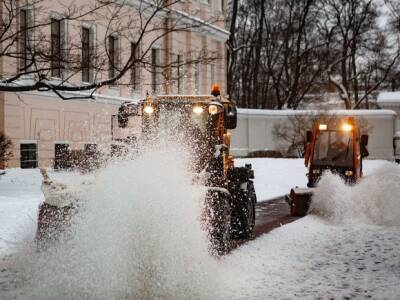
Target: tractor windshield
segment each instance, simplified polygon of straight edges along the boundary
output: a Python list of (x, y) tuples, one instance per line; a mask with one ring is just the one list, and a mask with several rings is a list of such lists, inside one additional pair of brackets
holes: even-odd
[(208, 120), (208, 114), (205, 109), (198, 105), (196, 112), (193, 110), (194, 106), (190, 105), (182, 107), (178, 107), (170, 105), (160, 105), (159, 110), (159, 131), (162, 136), (168, 136), (177, 137), (177, 135), (185, 135), (186, 137), (199, 138), (201, 137), (197, 135), (201, 135), (206, 133), (207, 126)]
[(330, 166), (345, 167), (349, 167), (353, 166), (353, 139), (351, 131), (320, 131), (317, 136), (315, 144), (313, 159), (313, 164), (319, 166)]
[(202, 106), (194, 104), (183, 105), (179, 106), (171, 105), (165, 105), (159, 104), (158, 127), (158, 132), (160, 140), (174, 141), (183, 144), (189, 148), (193, 157), (193, 163), (192, 167), (195, 172), (201, 172), (206, 166), (209, 161), (214, 149), (213, 144), (213, 138), (211, 124), (211, 119), (206, 106)]

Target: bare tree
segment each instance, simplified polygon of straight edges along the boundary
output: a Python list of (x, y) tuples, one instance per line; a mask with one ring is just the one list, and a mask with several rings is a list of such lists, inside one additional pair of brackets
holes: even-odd
[(379, 3), (372, 0), (279, 0), (265, 1), (253, 0), (237, 3), (232, 0), (233, 15), (231, 25), (231, 35), (229, 49), (230, 62), (228, 75), (230, 84), (230, 93), (238, 102), (240, 107), (259, 108), (297, 108), (310, 100), (321, 99), (321, 93), (337, 91), (347, 109), (355, 109), (369, 106), (369, 99), (378, 89), (391, 85), (395, 89), (399, 73), (400, 43), (400, 6), (396, 0), (386, 0)]
[[(40, 91), (52, 91), (63, 99), (72, 99), (93, 97), (94, 93), (109, 85), (132, 85), (137, 78), (133, 70), (139, 67), (144, 67), (156, 76), (163, 76), (167, 83), (175, 79), (170, 68), (180, 68), (183, 64), (206, 63), (217, 58), (216, 53), (202, 49), (184, 54), (188, 59), (179, 61), (173, 59), (168, 42), (174, 32), (182, 32), (188, 30), (201, 30), (204, 25), (220, 21), (217, 17), (202, 21), (190, 18), (190, 12), (185, 12), (174, 9), (181, 0), (140, 0), (136, 1), (96, 0), (84, 1), (68, 0), (64, 1), (58, 0), (0, 0), (1, 13), (0, 26), (0, 59), (3, 65), (3, 71), (0, 75), (0, 91), (18, 92), (35, 90)], [(166, 58), (162, 61), (152, 55), (153, 47), (163, 41), (166, 47), (158, 50)], [(58, 11), (49, 15), (52, 5), (56, 5)]]
[(378, 24), (379, 11), (376, 2), (372, 0), (326, 0), (321, 3), (324, 8), (326, 32), (334, 32), (326, 38), (328, 45), (328, 66), (327, 70), (329, 81), (337, 90), (347, 109), (357, 109), (364, 103), (368, 108), (368, 97), (384, 83), (387, 82), (389, 76), (398, 63), (400, 55), (399, 37), (397, 33), (385, 29), (386, 24)]
[(266, 53), (267, 69), (271, 75), (273, 94), (278, 110), (284, 107), (296, 109), (303, 100), (305, 96), (313, 91), (313, 87), (318, 81), (322, 71), (322, 60), (321, 50), (326, 43), (320, 40), (317, 30), (317, 22), (320, 11), (313, 0), (304, 0), (300, 1), (290, 0), (285, 0), (280, 6), (280, 13), (267, 24), (268, 42), (268, 47)]
[(254, 0), (241, 5), (238, 11), (238, 19), (235, 29), (236, 37), (230, 39), (236, 43), (230, 47), (229, 79), (233, 84), (230, 92), (242, 107), (263, 108), (297, 108), (307, 94), (313, 91), (314, 85), (319, 79), (322, 67), (321, 51), (325, 43), (319, 39), (317, 29), (317, 22), (319, 15), (319, 9), (315, 4), (315, 0), (276, 0), (267, 2)]

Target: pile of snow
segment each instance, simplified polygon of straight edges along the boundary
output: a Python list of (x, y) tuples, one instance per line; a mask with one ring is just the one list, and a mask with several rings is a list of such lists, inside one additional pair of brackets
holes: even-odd
[(400, 169), (398, 165), (392, 163), (386, 162), (377, 167), (370, 175), (361, 180), (359, 184), (352, 186), (346, 185), (342, 179), (337, 175), (327, 172), (323, 175), (313, 196), (312, 211), (319, 215), (321, 215), (336, 223), (356, 223), (358, 222), (389, 226), (400, 226)]
[(187, 156), (183, 155), (181, 147), (169, 147), (145, 152), (140, 159), (116, 162), (96, 174), (96, 179), (87, 192), (86, 199), (81, 199), (83, 205), (65, 237), (45, 251), (38, 253), (33, 249), (25, 249), (14, 257), (16, 278), (23, 278), (16, 290), (10, 292), (12, 296), (19, 295), (33, 299), (51, 299), (62, 298), (119, 299), (123, 298), (142, 299), (194, 299), (217, 298), (222, 285), (216, 280), (218, 272), (216, 261), (208, 252), (208, 240), (200, 221), (205, 192), (204, 186), (194, 185), (192, 175), (188, 172)]

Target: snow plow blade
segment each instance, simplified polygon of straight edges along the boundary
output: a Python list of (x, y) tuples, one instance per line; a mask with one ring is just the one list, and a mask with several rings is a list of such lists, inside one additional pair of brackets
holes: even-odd
[(286, 200), (290, 207), (290, 212), (291, 216), (305, 216), (307, 213), (311, 203), (311, 201), (313, 194), (313, 189), (309, 188), (295, 188), (291, 189), (290, 194), (285, 197)]

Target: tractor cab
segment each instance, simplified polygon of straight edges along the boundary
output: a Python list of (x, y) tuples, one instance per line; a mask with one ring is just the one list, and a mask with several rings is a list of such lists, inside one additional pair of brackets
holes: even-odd
[(305, 164), (309, 167), (308, 182), (308, 187), (314, 187), (325, 170), (330, 170), (342, 176), (347, 182), (352, 183), (356, 182), (362, 175), (362, 159), (368, 155), (367, 147), (368, 139), (368, 135), (361, 135), (353, 117), (349, 117), (346, 121), (341, 118), (335, 118), (327, 122), (315, 124), (312, 132), (307, 132), (307, 147), (305, 160)]
[[(214, 157), (216, 153), (220, 154), (225, 175), (228, 168), (233, 167), (233, 161), (229, 154), (231, 130), (236, 128), (237, 117), (236, 112), (236, 107), (232, 102), (217, 95), (194, 95), (180, 96), (163, 95), (155, 97), (149, 96), (138, 103), (126, 103), (120, 107), (118, 115), (118, 128), (129, 128), (134, 124), (141, 129), (137, 133), (136, 131), (134, 140), (149, 141), (163, 141), (170, 140), (177, 141), (190, 149), (192, 153), (196, 171), (200, 172), (214, 161)], [(126, 137), (124, 141), (128, 144), (132, 139), (132, 135), (125, 135)]]

